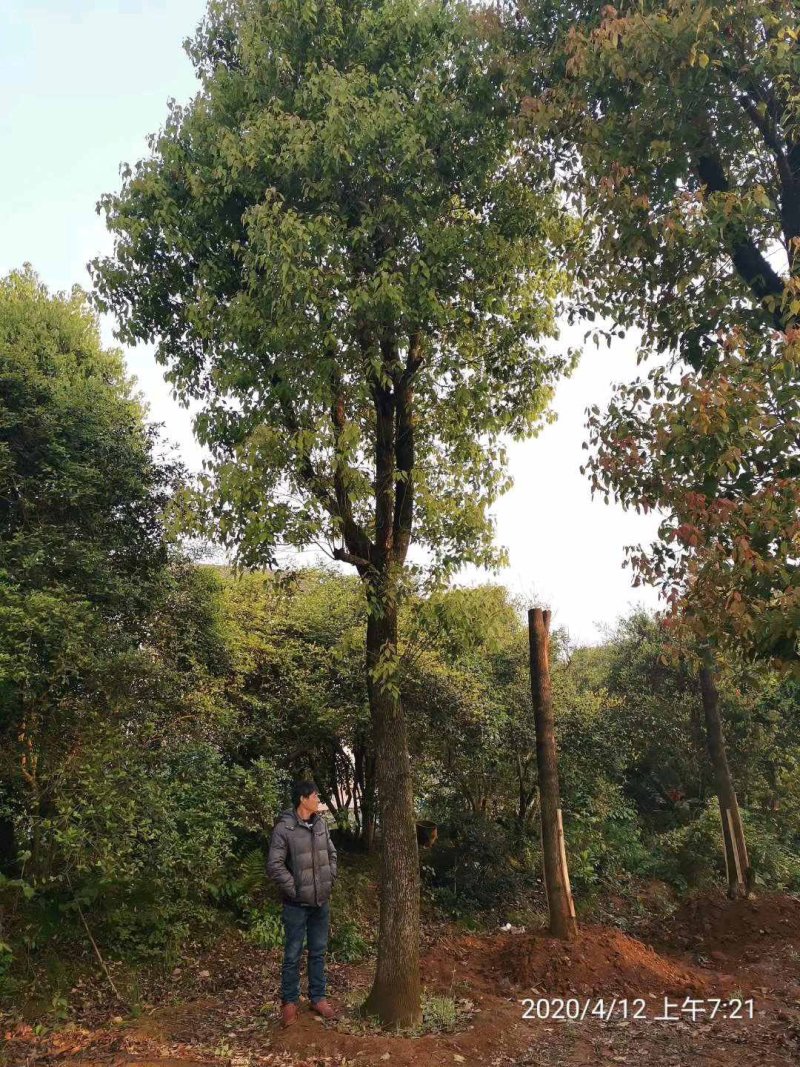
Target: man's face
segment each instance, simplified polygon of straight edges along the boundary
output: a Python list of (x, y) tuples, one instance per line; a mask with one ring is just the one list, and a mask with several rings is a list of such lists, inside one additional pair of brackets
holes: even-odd
[(306, 796), (301, 796), (301, 804), (309, 813), (313, 813), (317, 811), (320, 804), (318, 791), (317, 793), (316, 791)]

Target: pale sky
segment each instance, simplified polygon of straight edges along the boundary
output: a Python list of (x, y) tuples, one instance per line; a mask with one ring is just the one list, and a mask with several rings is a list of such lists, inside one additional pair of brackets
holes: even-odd
[[(196, 89), (193, 72), (180, 44), (201, 19), (206, 0), (1, 0), (0, 11), (0, 275), (29, 261), (51, 290), (68, 289), (75, 283), (90, 288), (86, 264), (93, 256), (110, 250), (111, 242), (94, 207), (101, 194), (118, 189), (120, 162), (134, 162), (147, 153), (145, 137), (163, 123), (169, 96), (184, 102)], [(655, 590), (630, 587), (630, 571), (621, 569), (625, 544), (651, 540), (658, 524), (655, 515), (640, 516), (591, 498), (588, 482), (578, 469), (585, 458), (585, 408), (595, 402), (602, 407), (611, 394), (613, 382), (632, 378), (637, 374), (632, 342), (623, 340), (610, 350), (589, 345), (577, 372), (559, 386), (555, 406), (559, 418), (534, 440), (511, 447), (511, 466), (516, 486), (495, 506), (499, 542), (510, 550), (510, 568), (498, 576), (513, 592), (551, 605), (554, 625), (566, 626), (575, 641), (592, 644), (600, 639), (599, 625), (612, 623), (636, 604), (657, 605)], [(189, 467), (198, 468), (202, 452), (192, 436), (191, 414), (174, 401), (149, 348), (126, 349), (127, 362), (149, 404), (152, 420), (165, 423), (165, 435), (177, 444)], [(113, 343), (113, 320), (103, 323), (105, 341)], [(488, 576), (471, 572), (464, 577), (471, 582)]]

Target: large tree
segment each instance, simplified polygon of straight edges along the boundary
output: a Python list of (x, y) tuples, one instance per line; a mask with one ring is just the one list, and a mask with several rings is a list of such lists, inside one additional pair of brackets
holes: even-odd
[(581, 293), (576, 310), (590, 318), (606, 315), (614, 328), (636, 327), (642, 332), (641, 359), (659, 352), (667, 363), (619, 390), (606, 412), (590, 410), (592, 486), (631, 508), (664, 510), (657, 542), (628, 549), (637, 577), (660, 585), (672, 608), (672, 622), (690, 631), (699, 649), (699, 677), (725, 830), (728, 817), (741, 850), (734, 881), (746, 893), (747, 864), (738, 805), (726, 758), (713, 678), (715, 646), (800, 666), (800, 499), (797, 380), (800, 295), (800, 105), (797, 6), (789, 0), (748, 0), (736, 4), (714, 0), (624, 0), (618, 4), (521, 0), (511, 37), (528, 90), (523, 123), (540, 132), (568, 204), (586, 220), (581, 238), (568, 249)]
[(504, 439), (533, 433), (551, 398), (553, 381), (568, 360), (545, 355), (540, 338), (554, 332), (556, 300), (562, 281), (549, 252), (555, 216), (526, 145), (513, 139), (497, 86), (501, 75), (494, 48), (476, 40), (468, 7), (416, 0), (232, 0), (214, 3), (189, 48), (202, 88), (188, 107), (174, 105), (146, 160), (123, 172), (123, 190), (101, 202), (115, 240), (114, 254), (93, 266), (102, 305), (117, 314), (125, 341), (152, 340), (178, 394), (200, 402), (195, 432), (212, 454), (205, 490), (217, 534), (246, 566), (273, 563), (278, 545), (327, 544), (335, 558), (355, 567), (367, 596), (367, 675), (383, 846), (379, 949), (375, 981), (366, 1006), (386, 1023), (411, 1023), (421, 1014), (418, 957), (419, 875), (406, 725), (399, 697), (397, 611), (399, 584), (413, 540), (427, 547), (432, 564), (447, 573), (465, 560), (481, 564), (498, 560), (488, 508), (506, 484)]
[(595, 408), (591, 422), (596, 453), (590, 462), (595, 489), (616, 493), (625, 506), (664, 511), (658, 543), (632, 553), (638, 577), (658, 583), (699, 637), (797, 666), (800, 625), (798, 392), (798, 316), (800, 312), (800, 51), (796, 5), (789, 0), (684, 0), (608, 3), (523, 0), (513, 35), (527, 89), (526, 122), (541, 132), (568, 201), (587, 220), (581, 240), (570, 249), (581, 291), (578, 309), (642, 331), (641, 355), (668, 354), (668, 365), (621, 389), (604, 416)]

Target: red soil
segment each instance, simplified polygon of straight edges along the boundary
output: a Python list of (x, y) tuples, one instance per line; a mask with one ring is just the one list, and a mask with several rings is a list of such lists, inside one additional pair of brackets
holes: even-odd
[[(348, 1012), (339, 1024), (324, 1023), (303, 1006), (298, 1022), (285, 1032), (277, 1024), (279, 953), (261, 951), (238, 937), (223, 941), (209, 954), (183, 960), (172, 996), (154, 997), (155, 1006), (137, 1019), (113, 1019), (119, 1006), (85, 1014), (76, 1027), (41, 1036), (24, 1026), (0, 1036), (0, 1063), (41, 1067), (200, 1067), (416, 1067), (583, 1067), (619, 1064), (682, 1067), (691, 1062), (706, 1067), (792, 1067), (800, 1061), (800, 989), (778, 979), (800, 960), (800, 904), (791, 897), (766, 896), (755, 902), (728, 903), (722, 895), (708, 894), (684, 905), (668, 924), (658, 926), (658, 950), (612, 927), (583, 926), (576, 941), (564, 944), (543, 933), (467, 935), (451, 927), (427, 928), (435, 937), (422, 958), (425, 993), (452, 996), (468, 1012), (458, 1032), (412, 1037), (360, 1030)], [(606, 1022), (596, 1017), (573, 1023), (523, 1018), (523, 997), (648, 998), (648, 1020), (662, 996), (722, 997), (737, 991), (756, 996), (758, 1009), (752, 1021), (714, 1020), (691, 1025), (683, 1022)], [(370, 986), (372, 962), (356, 965), (330, 964), (330, 996), (336, 1007), (361, 999)], [(734, 956), (748, 945), (753, 957)]]
[(800, 943), (800, 899), (788, 895), (774, 894), (759, 895), (756, 899), (729, 901), (720, 890), (697, 895), (687, 900), (674, 915), (665, 934), (670, 943), (688, 946), (700, 946), (709, 951), (722, 950), (729, 956), (747, 954), (752, 947), (761, 948), (774, 941)]
[(708, 975), (659, 954), (652, 948), (614, 928), (584, 925), (575, 941), (566, 943), (542, 934), (522, 935), (509, 941), (500, 956), (503, 970), (518, 987), (549, 996), (579, 994), (601, 997), (661, 997), (666, 994), (703, 995), (708, 989)]

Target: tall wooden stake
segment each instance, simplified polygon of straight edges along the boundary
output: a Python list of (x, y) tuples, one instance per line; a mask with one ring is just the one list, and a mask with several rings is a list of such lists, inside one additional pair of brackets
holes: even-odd
[(542, 847), (545, 886), (547, 895), (551, 934), (567, 941), (577, 936), (577, 925), (569, 878), (564, 840), (553, 715), (549, 660), (549, 639), (550, 611), (535, 608), (528, 611), (530, 658), (531, 688), (533, 699), (540, 800)]

